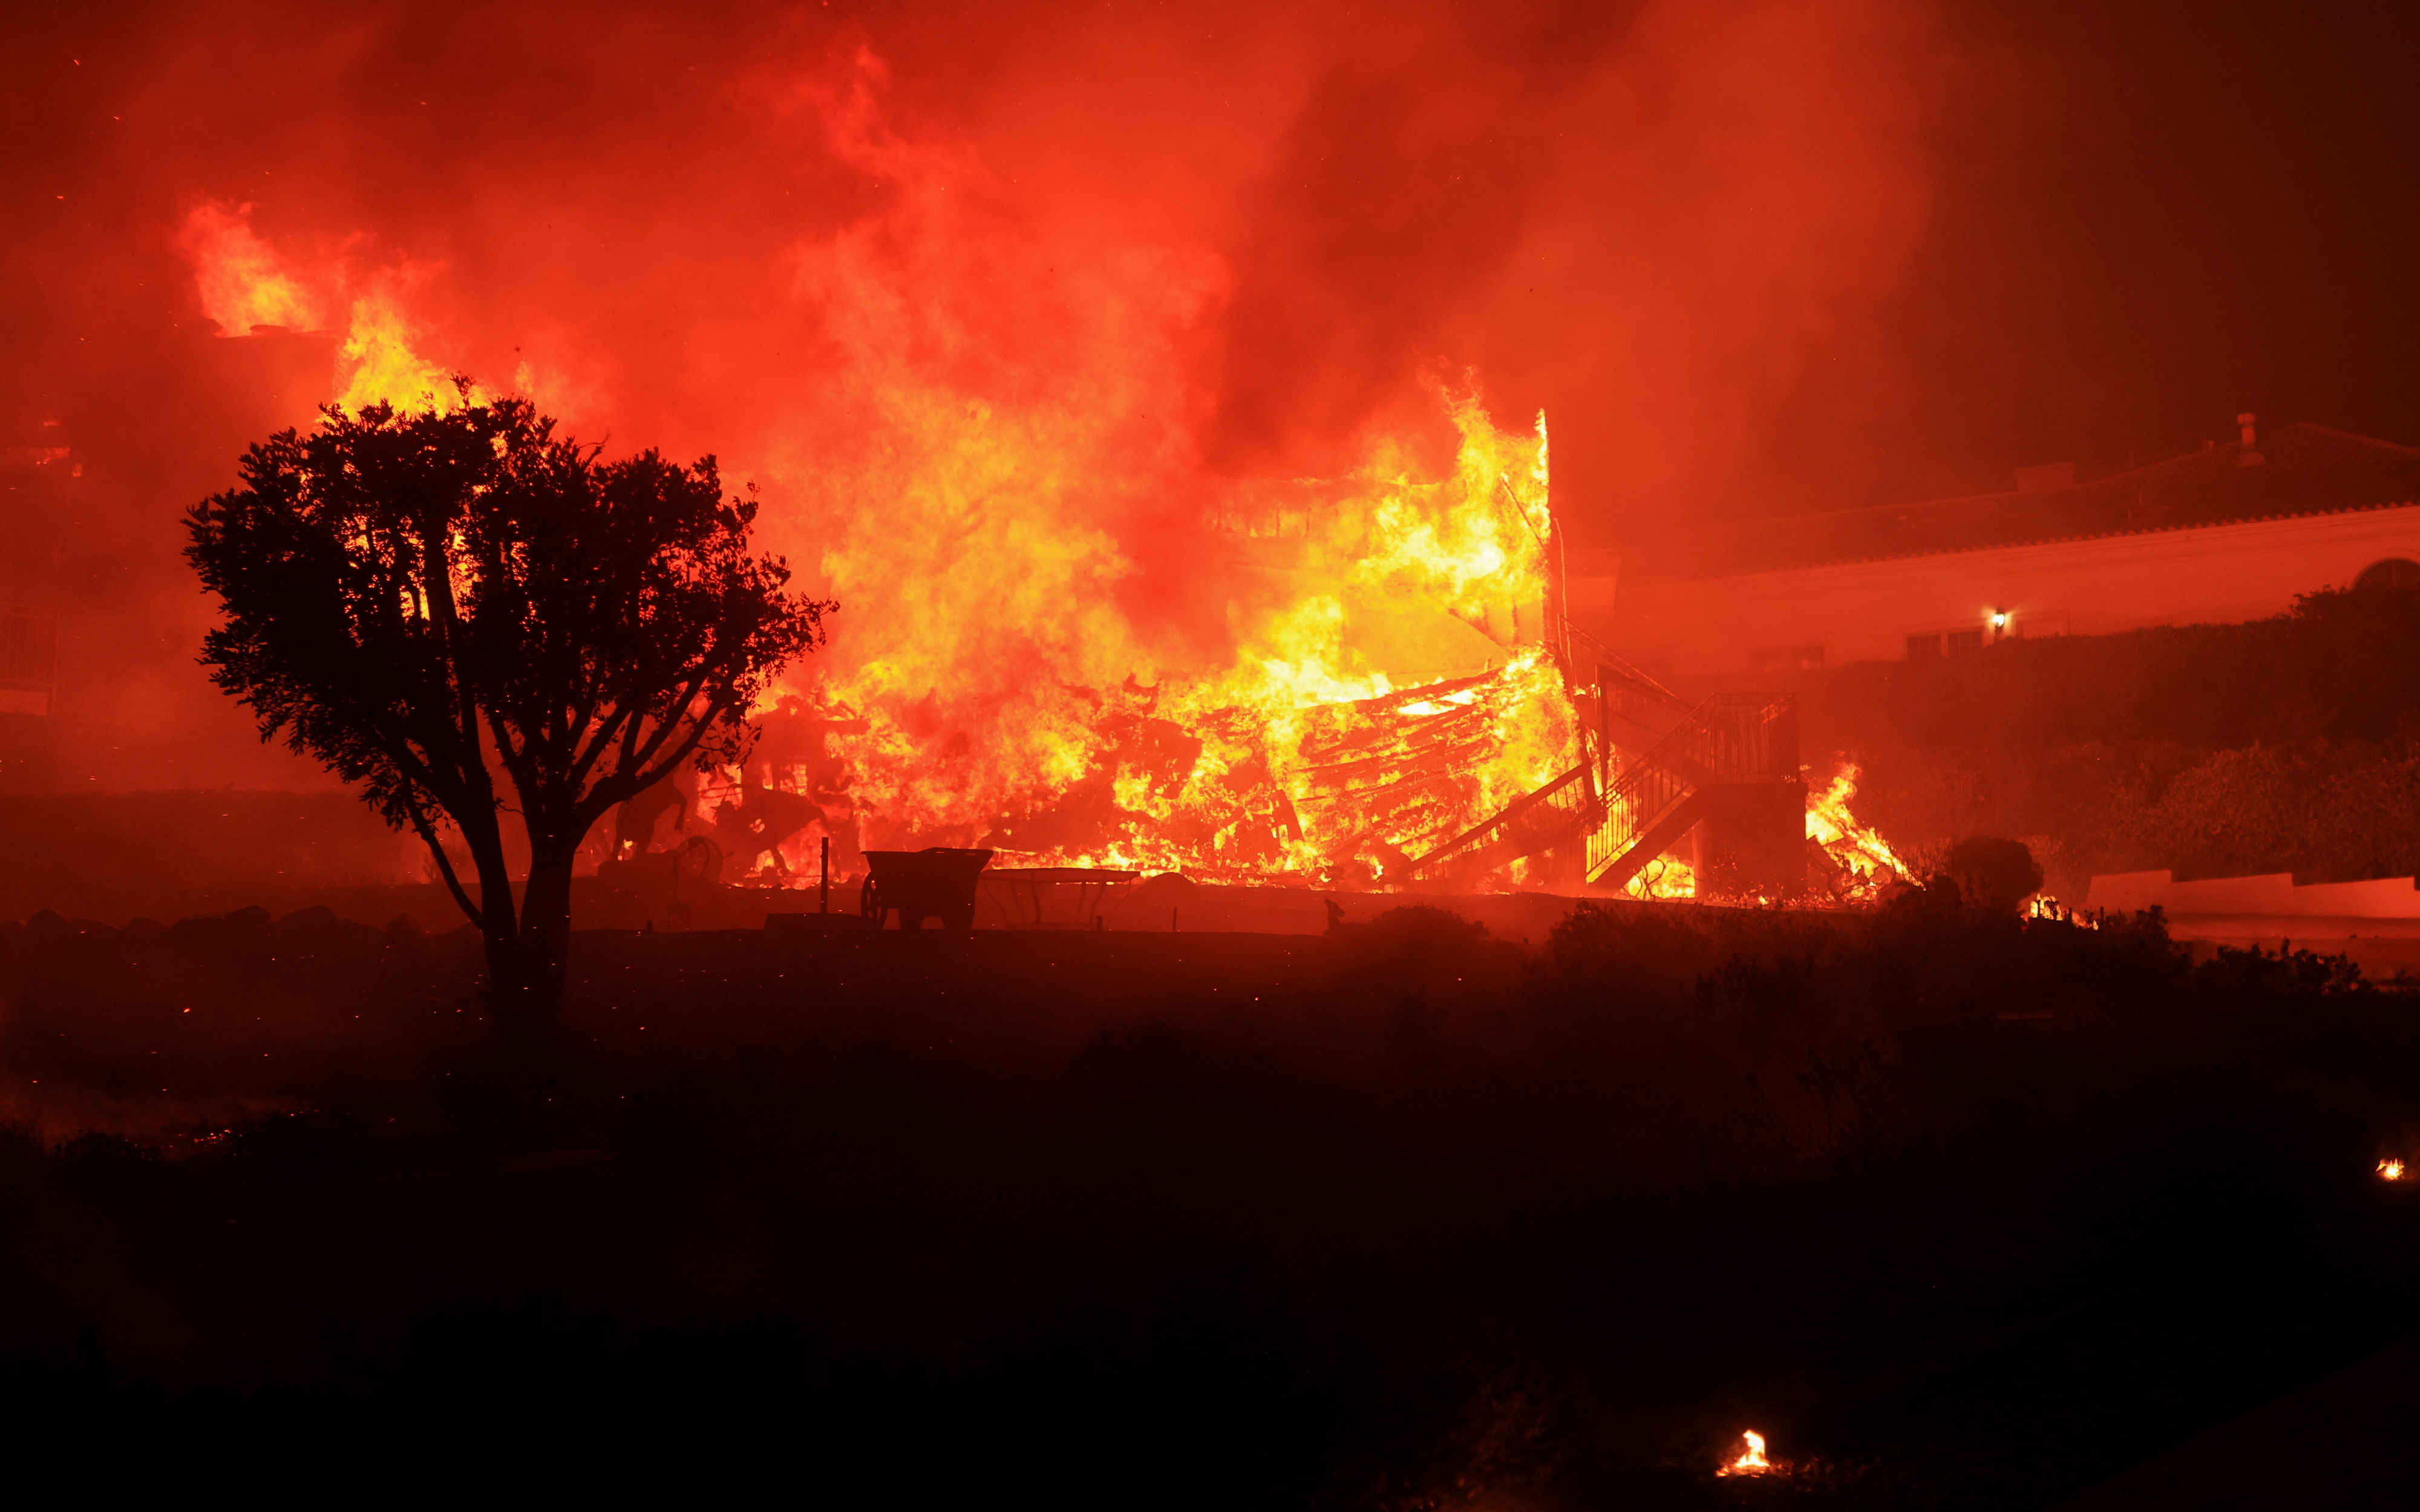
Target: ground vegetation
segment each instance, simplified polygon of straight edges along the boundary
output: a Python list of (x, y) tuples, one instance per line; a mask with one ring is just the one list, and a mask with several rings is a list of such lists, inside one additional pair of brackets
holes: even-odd
[[(332, 1461), (443, 1483), (497, 1450), (544, 1445), (550, 1474), (712, 1491), (789, 1474), (835, 1504), (981, 1499), (1030, 1486), (1071, 1505), (2043, 1507), (2402, 1337), (2400, 1281), (2420, 1259), (2420, 1207), (2375, 1167), (2420, 1133), (2420, 1016), (2409, 993), (2310, 953), (2187, 955), (2149, 917), (2098, 930), (1976, 909), (1942, 881), (1867, 916), (1637, 905), (1586, 906), (1531, 948), (1419, 907), (1318, 936), (579, 934), (570, 956), (565, 1080), (542, 1095), (492, 1071), (474, 937), (252, 913), (117, 930), (47, 915), (0, 930), (4, 1074), (47, 1098), (0, 1151), (15, 1240), (0, 1254), (0, 1390), (20, 1430), (54, 1446), (138, 1443), (176, 1467), (267, 1465), (307, 1481)], [(1762, 1430), (1792, 1476), (1745, 1488), (1712, 1472), (1744, 1427)]]
[(2289, 871), (2306, 882), (2420, 874), (2420, 593), (2335, 590), (2305, 596), (2288, 616), (2240, 625), (2160, 627), (2119, 635), (2011, 641), (1950, 658), (1848, 665), (1804, 678), (1799, 687), (1807, 749), (1860, 764), (1859, 813), (1902, 849), (1940, 865), (1952, 843), (1975, 835), (2014, 836), (2030, 846), (2055, 896), (2079, 901), (2094, 873), (2166, 867), (2186, 878)]

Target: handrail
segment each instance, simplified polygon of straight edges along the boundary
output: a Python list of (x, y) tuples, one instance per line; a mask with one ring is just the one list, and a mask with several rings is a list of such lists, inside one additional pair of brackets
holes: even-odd
[(1509, 828), (1513, 821), (1532, 809), (1548, 803), (1553, 797), (1575, 781), (1589, 777), (1591, 769), (1589, 762), (1584, 760), (1545, 785), (1516, 800), (1445, 845), (1435, 848), (1413, 863), (1411, 869), (1416, 872), (1460, 851), (1471, 842), (1497, 830)]
[[(1702, 701), (1689, 716), (1632, 762), (1607, 786), (1603, 818), (1588, 842), (1587, 875), (1592, 882), (1652, 833), (1665, 817), (1699, 788), (1699, 776), (1682, 770), (1685, 763), (1717, 784), (1782, 782), (1797, 777), (1794, 730), (1786, 726), (1793, 706), (1789, 699), (1755, 694), (1719, 694)], [(1785, 725), (1783, 737), (1776, 740), (1776, 725)]]

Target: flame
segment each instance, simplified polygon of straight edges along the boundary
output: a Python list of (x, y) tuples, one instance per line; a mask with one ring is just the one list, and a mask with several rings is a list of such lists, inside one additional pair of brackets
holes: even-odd
[[(962, 582), (939, 585), (905, 572), (894, 587), (921, 601), (913, 631), (792, 691), (799, 699), (863, 725), (832, 743), (851, 772), (851, 806), (867, 833), (985, 843), (1038, 864), (1178, 869), (1228, 877), (1303, 877), (1333, 885), (1400, 881), (1417, 857), (1575, 765), (1585, 748), (1544, 622), (1550, 522), (1544, 417), (1527, 434), (1497, 429), (1475, 394), (1439, 392), (1460, 442), (1445, 476), (1416, 476), (1404, 444), (1382, 437), (1350, 476), (1267, 488), (1239, 484), (1205, 507), (1202, 574), (1227, 587), (1233, 642), (1222, 663), (1186, 669), (1157, 663), (1113, 595), (1127, 568), (1108, 540), (1078, 529), (1057, 540), (1025, 533), (1016, 516), (972, 527), (1008, 536), (996, 560), (978, 564), (946, 538), (966, 524), (954, 501), (910, 494), (884, 546), (886, 557), (950, 562)], [(987, 631), (1004, 621), (1028, 640), (1056, 640), (1058, 669), (1094, 663), (1086, 683), (1045, 667), (983, 677)], [(938, 460), (935, 492), (1003, 486), (952, 446)], [(989, 429), (1005, 417), (979, 411), (970, 418)], [(841, 555), (835, 577), (861, 570)]]
[(196, 290), (205, 312), (227, 335), (246, 335), (256, 324), (308, 328), (318, 325), (319, 304), (299, 278), (285, 270), (271, 248), (253, 230), (249, 220), (253, 205), (205, 201), (192, 207), (173, 241), (176, 248), (195, 269)]
[(2400, 1159), (2389, 1157), (2378, 1161), (2377, 1172), (2381, 1178), (2390, 1181), (2399, 1181), (2405, 1178), (2405, 1164)]
[(1809, 790), (1806, 823), (1807, 838), (1821, 846), (1854, 886), (1869, 887), (1904, 875), (1907, 868), (1881, 835), (1856, 819), (1848, 804), (1857, 792), (1858, 767), (1853, 763), (1843, 763), (1822, 792)]
[(372, 404), (386, 403), (400, 411), (445, 413), (466, 403), (474, 406), (488, 401), (489, 391), (473, 383), (465, 396), (447, 368), (420, 357), (414, 349), (415, 335), (393, 288), (381, 285), (352, 301), (349, 326), (340, 349), (340, 363), (346, 373), (336, 403), (355, 413)]
[[(1368, 887), (1406, 882), (1424, 855), (1590, 758), (1549, 620), (1554, 536), (1546, 421), (1499, 428), (1470, 378), (1431, 383), (1448, 429), (1408, 418), (1372, 429), (1341, 476), (1237, 480), (1218, 476), (1197, 448), (1204, 410), (1188, 335), (1225, 293), (1227, 269), (1210, 255), (1100, 244), (1023, 220), (966, 146), (907, 139), (881, 117), (882, 64), (866, 53), (831, 86), (805, 86), (793, 104), (815, 118), (833, 160), (864, 178), (869, 211), (786, 253), (818, 356), (778, 376), (780, 399), (737, 437), (751, 473), (769, 482), (761, 538), (843, 606), (830, 644), (753, 712), (774, 727), (749, 769), (714, 774), (698, 796), (703, 811), (785, 790), (815, 817), (775, 848), (776, 863), (799, 865), (829, 836), (845, 859), (860, 848), (980, 844), (1013, 863), (1183, 870), (1209, 877)], [(301, 308), (345, 311), (337, 402), (444, 410), (462, 402), (415, 301), (433, 270), (398, 260), (363, 273), (338, 259), (314, 274), (288, 270), (234, 209), (218, 206), (184, 247), (207, 304), (220, 287), (287, 288)], [(1539, 884), (1556, 873), (1537, 856), (1452, 879), (1462, 886)], [(594, 397), (599, 380), (520, 364), (520, 387)], [(1689, 868), (1667, 862), (1633, 887), (1646, 896), (1692, 896)], [(1826, 834), (1861, 836), (1837, 790)]]
[[(203, 200), (189, 210), (175, 239), (176, 248), (194, 269), (195, 290), (204, 309), (226, 335), (242, 335), (260, 324), (313, 330), (330, 307), (348, 310), (348, 327), (339, 349), (336, 403), (354, 412), (380, 401), (400, 410), (445, 413), (466, 402), (449, 369), (418, 354), (419, 335), (403, 310), (404, 292), (429, 277), (430, 270), (401, 260), (370, 275), (359, 291), (348, 292), (357, 281), (340, 265), (298, 273), (251, 228), (252, 205)], [(467, 402), (485, 402), (489, 393), (473, 384)]]
[(1697, 881), (1693, 867), (1675, 857), (1663, 856), (1650, 863), (1625, 884), (1624, 892), (1634, 898), (1676, 900), (1693, 898), (1697, 894)]
[[(1859, 770), (1854, 764), (1842, 764), (1824, 787), (1808, 789), (1805, 824), (1807, 838), (1822, 847), (1842, 872), (1848, 897), (1867, 896), (1880, 884), (1904, 875), (1905, 868), (1883, 836), (1855, 818), (1848, 803), (1855, 795)], [(1651, 864), (1624, 886), (1626, 895), (1640, 899), (1687, 899), (1699, 894), (1694, 871), (1688, 864), (1668, 854)]]
[(1745, 1430), (1742, 1435), (1742, 1446), (1738, 1454), (1716, 1472), (1719, 1476), (1762, 1475), (1776, 1468), (1766, 1457), (1766, 1441), (1762, 1435), (1754, 1430)]

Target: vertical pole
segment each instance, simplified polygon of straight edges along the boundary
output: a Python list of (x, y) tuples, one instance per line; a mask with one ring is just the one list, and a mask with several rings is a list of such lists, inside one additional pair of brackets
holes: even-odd
[(830, 840), (829, 835), (824, 835), (820, 843), (820, 912), (827, 914), (830, 911)]

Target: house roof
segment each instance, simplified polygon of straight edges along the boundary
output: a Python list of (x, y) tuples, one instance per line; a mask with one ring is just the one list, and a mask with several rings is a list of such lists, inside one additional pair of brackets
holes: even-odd
[(2258, 437), (2255, 463), (2235, 442), (2081, 483), (1900, 505), (1731, 522), (1625, 553), (1623, 575), (1634, 582), (1682, 581), (1813, 566), (1951, 553), (2411, 505), (2420, 500), (2420, 450), (2312, 424), (2294, 424)]

